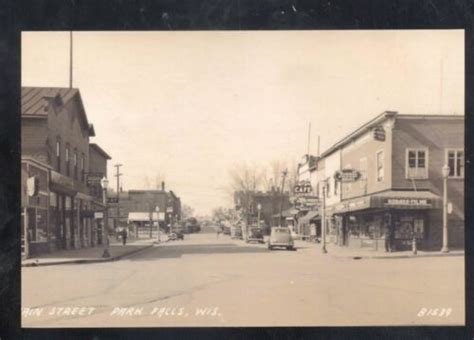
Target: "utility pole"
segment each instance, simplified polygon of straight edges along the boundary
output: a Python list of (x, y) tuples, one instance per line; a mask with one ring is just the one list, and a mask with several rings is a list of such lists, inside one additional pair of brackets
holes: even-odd
[(70, 32), (70, 55), (69, 80), (69, 88), (72, 88), (73, 80), (73, 35), (71, 30)]
[(119, 191), (119, 179), (123, 174), (119, 172), (119, 170), (122, 165), (123, 164), (118, 164), (114, 165), (116, 168), (116, 172), (115, 176), (117, 179), (116, 183), (116, 187), (117, 193), (116, 191), (117, 207), (117, 214), (115, 224), (115, 230), (118, 226), (120, 217), (120, 210)]
[(279, 223), (281, 227), (281, 224), (282, 217), (283, 199), (284, 187), (286, 176), (288, 175), (288, 171), (286, 168), (282, 173), (282, 185), (280, 195), (280, 213), (279, 211), (280, 221)]
[(309, 122), (308, 133), (308, 137), (307, 152), (308, 157), (310, 154), (310, 148), (311, 132), (311, 122)]

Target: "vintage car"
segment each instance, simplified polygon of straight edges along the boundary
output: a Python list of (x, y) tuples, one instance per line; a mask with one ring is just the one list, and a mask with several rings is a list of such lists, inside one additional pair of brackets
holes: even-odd
[(251, 242), (264, 243), (264, 238), (262, 230), (259, 228), (252, 228), (249, 230), (249, 234), (247, 235), (246, 242), (249, 243)]
[(290, 229), (286, 227), (272, 227), (271, 230), (270, 237), (268, 241), (268, 250), (272, 250), (276, 247), (283, 247), (289, 250), (297, 250), (294, 248), (294, 244)]
[(232, 226), (231, 229), (231, 235), (230, 233), (231, 239), (243, 239), (242, 228), (239, 226)]

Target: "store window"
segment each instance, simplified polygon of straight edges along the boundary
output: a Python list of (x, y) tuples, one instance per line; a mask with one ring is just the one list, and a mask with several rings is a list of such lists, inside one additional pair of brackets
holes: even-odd
[(464, 178), (464, 150), (462, 149), (448, 149), (447, 152), (447, 163), (449, 167), (449, 174), (448, 176), (452, 178)]
[(428, 178), (428, 149), (406, 149), (406, 178), (411, 179), (424, 179)]
[(380, 151), (376, 153), (376, 172), (377, 178), (376, 176), (377, 182), (382, 182), (384, 179), (384, 152), (382, 151)]

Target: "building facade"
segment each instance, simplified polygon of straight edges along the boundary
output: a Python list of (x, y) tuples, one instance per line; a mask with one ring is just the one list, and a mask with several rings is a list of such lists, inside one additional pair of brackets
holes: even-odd
[[(340, 202), (327, 205), (326, 214), (336, 227), (329, 231), (339, 245), (354, 247), (365, 247), (377, 250), (403, 250), (412, 248), (414, 241), (419, 249), (434, 249), (441, 248), (442, 238), (442, 195), (443, 181), (442, 168), (444, 164), (448, 164), (450, 168), (448, 179), (448, 200), (453, 208), (448, 217), (450, 246), (462, 248), (464, 243), (464, 116), (422, 115), (401, 115), (395, 112), (384, 112), (334, 145), (325, 155), (340, 152), (340, 172), (332, 176), (339, 185)], [(332, 169), (325, 176), (331, 176)]]
[(21, 128), (22, 156), (30, 158), (47, 166), (49, 170), (48, 175), (48, 235), (45, 240), (35, 241), (47, 243), (47, 246), (35, 246), (30, 250), (37, 249), (38, 253), (60, 249), (80, 248), (94, 245), (94, 220), (93, 201), (87, 181), (87, 174), (89, 167), (89, 141), (95, 134), (93, 127), (88, 121), (79, 90), (71, 88), (57, 88), (23, 87), (21, 98)]

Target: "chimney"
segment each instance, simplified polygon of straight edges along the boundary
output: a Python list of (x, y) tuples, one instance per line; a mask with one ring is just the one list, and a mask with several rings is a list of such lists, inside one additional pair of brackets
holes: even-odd
[(163, 180), (161, 183), (161, 187), (162, 191), (165, 191), (165, 183)]

